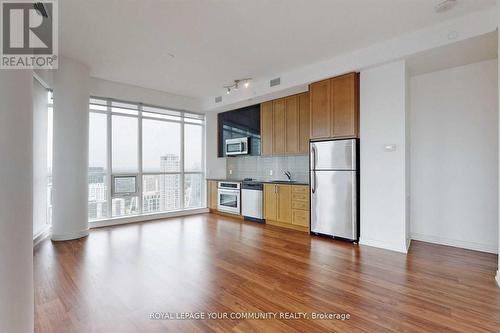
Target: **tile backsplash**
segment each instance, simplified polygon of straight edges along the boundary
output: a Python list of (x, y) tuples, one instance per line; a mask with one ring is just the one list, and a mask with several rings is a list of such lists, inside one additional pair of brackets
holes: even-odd
[(292, 179), (301, 182), (308, 182), (309, 166), (309, 159), (308, 155), (298, 155), (296, 156), (276, 156), (272, 157), (256, 156), (243, 156), (227, 158), (226, 165), (226, 174), (228, 179), (238, 179), (251, 178), (263, 181), (280, 180), (286, 180), (287, 178), (283, 172), (286, 171), (291, 171)]

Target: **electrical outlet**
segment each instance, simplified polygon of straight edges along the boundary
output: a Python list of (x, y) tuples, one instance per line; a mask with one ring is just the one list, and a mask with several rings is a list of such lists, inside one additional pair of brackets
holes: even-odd
[(274, 175), (273, 174), (273, 170), (270, 170), (269, 173), (270, 176)]
[(232, 175), (233, 171), (232, 169), (229, 169), (229, 174)]

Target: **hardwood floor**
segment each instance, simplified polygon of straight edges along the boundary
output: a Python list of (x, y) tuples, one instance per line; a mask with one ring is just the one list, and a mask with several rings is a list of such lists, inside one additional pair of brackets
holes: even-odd
[[(213, 331), (264, 332), (500, 332), (500, 288), (495, 287), (496, 255), (417, 242), (413, 242), (408, 255), (310, 236), (302, 232), (261, 225), (212, 214), (195, 216), (92, 230), (87, 238), (75, 241), (53, 243), (46, 239), (35, 250), (34, 260), (35, 278), (35, 332), (209, 332)], [(333, 312), (350, 314), (350, 320), (246, 320), (242, 319), (220, 320), (153, 320), (148, 317), (154, 312), (198, 312)]]

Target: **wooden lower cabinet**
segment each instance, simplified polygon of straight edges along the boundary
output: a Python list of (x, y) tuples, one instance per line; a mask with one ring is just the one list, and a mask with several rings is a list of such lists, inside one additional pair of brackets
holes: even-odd
[(309, 186), (305, 185), (264, 184), (264, 216), (267, 224), (275, 225), (307, 232), (309, 232)]
[(218, 197), (217, 183), (219, 182), (210, 180), (208, 181), (207, 182), (207, 207), (211, 210), (217, 210), (218, 203), (217, 202), (217, 195)]
[(271, 184), (264, 184), (264, 218), (271, 220), (277, 220), (278, 212), (278, 204), (277, 185)]

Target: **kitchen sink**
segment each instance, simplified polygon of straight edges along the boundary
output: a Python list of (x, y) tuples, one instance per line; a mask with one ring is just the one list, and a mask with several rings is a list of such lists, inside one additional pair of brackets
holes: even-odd
[(273, 180), (270, 182), (275, 183), (294, 183), (297, 181), (295, 180)]

